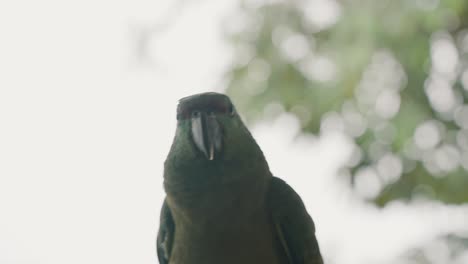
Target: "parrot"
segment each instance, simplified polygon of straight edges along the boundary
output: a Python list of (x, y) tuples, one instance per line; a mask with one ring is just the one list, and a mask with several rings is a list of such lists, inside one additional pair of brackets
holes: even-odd
[(159, 227), (156, 242), (158, 261), (162, 264), (324, 264), (315, 234), (315, 225), (301, 198), (285, 181), (272, 175), (263, 152), (241, 119), (229, 97), (223, 93), (208, 92), (193, 95), (180, 99), (177, 108), (177, 124), (174, 138), (166, 159), (164, 163), (163, 184), (166, 195), (161, 209)]

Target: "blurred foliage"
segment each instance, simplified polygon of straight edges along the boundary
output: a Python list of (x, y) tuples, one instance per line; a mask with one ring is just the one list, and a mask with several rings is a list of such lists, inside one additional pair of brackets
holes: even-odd
[(468, 237), (464, 236), (459, 236), (451, 234), (447, 234), (449, 235), (444, 235), (437, 238), (428, 242), (420, 248), (410, 250), (405, 256), (406, 261), (402, 259), (401, 263), (409, 263), (433, 264), (440, 263), (467, 263), (468, 259)]
[(343, 170), (343, 175), (363, 198), (381, 206), (393, 200), (422, 198), (457, 204), (468, 202), (468, 0), (365, 0), (253, 1), (240, 1), (239, 9), (225, 23), (225, 33), (234, 50), (233, 64), (227, 74), (227, 92), (236, 102), (240, 112), (245, 114), (248, 122), (274, 118), (287, 111), (297, 117), (304, 133), (324, 133), (340, 129), (356, 142), (353, 154)]

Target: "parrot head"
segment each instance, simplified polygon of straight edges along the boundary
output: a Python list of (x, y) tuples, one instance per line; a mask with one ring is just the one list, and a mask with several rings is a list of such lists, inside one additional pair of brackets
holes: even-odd
[(241, 170), (247, 167), (251, 168), (266, 163), (262, 152), (241, 119), (229, 97), (223, 94), (211, 92), (197, 94), (180, 99), (177, 109), (177, 126), (175, 136), (168, 156), (165, 163), (165, 182), (168, 177), (179, 178), (185, 182), (196, 181), (208, 181), (210, 177), (223, 178), (218, 175), (237, 177), (233, 174), (240, 174)]
[(220, 158), (223, 153), (224, 136), (226, 123), (232, 123), (237, 118), (234, 107), (227, 96), (215, 93), (204, 93), (182, 98), (179, 103), (177, 110), (178, 129), (186, 130), (185, 136), (188, 137), (194, 147), (198, 151), (198, 156), (202, 156), (208, 160), (213, 161)]

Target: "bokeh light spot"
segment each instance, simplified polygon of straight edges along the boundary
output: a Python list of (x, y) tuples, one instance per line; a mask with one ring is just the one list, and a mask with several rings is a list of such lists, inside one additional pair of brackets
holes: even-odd
[(382, 117), (388, 119), (392, 118), (393, 117), (398, 113), (400, 105), (400, 96), (398, 91), (397, 91), (386, 89), (381, 92), (378, 96), (375, 105), (375, 109), (378, 114)]
[(300, 66), (301, 70), (308, 79), (323, 82), (328, 82), (337, 79), (337, 66), (332, 60), (325, 56), (321, 55), (317, 55), (315, 56), (311, 56), (311, 58), (304, 61)]
[(282, 41), (280, 46), (280, 50), (284, 57), (290, 61), (293, 62), (297, 61), (303, 58), (310, 52), (309, 43), (307, 39), (304, 35), (296, 33), (295, 33), (288, 36)]
[(384, 180), (386, 184), (390, 184), (396, 181), (400, 177), (403, 170), (403, 165), (401, 159), (396, 156), (396, 155), (389, 153), (387, 153), (378, 161), (377, 166), (377, 170), (382, 179)]
[(454, 119), (457, 125), (462, 128), (467, 129), (468, 129), (468, 105), (462, 105), (464, 106), (457, 107), (457, 108), (454, 112)]
[(426, 93), (432, 106), (433, 106), (436, 111), (444, 113), (449, 112), (455, 107), (456, 101), (455, 94), (449, 82), (441, 78), (433, 78), (428, 81), (426, 87)]
[[(458, 52), (452, 40), (448, 36), (448, 34), (440, 34), (436, 34), (432, 42), (431, 49), (431, 53), (432, 63), (435, 71), (442, 74), (446, 75), (450, 75), (454, 73), (456, 69), (458, 62)], [(442, 35), (438, 37), (437, 35)]]
[(426, 121), (418, 126), (415, 131), (414, 136), (414, 140), (417, 146), (422, 149), (427, 149), (434, 148), (439, 142), (441, 138), (441, 136), (438, 127), (434, 121)]
[(357, 192), (359, 194), (364, 198), (369, 199), (375, 198), (381, 190), (382, 185), (379, 179), (375, 170), (369, 166), (365, 168), (359, 169), (356, 173), (354, 181), (355, 185), (354, 185)]
[(341, 7), (339, 3), (335, 0), (312, 0), (304, 2), (306, 3), (304, 10), (305, 10), (306, 17), (310, 24), (311, 24), (317, 28), (317, 31), (325, 29), (331, 26), (337, 22), (339, 17), (341, 13)]

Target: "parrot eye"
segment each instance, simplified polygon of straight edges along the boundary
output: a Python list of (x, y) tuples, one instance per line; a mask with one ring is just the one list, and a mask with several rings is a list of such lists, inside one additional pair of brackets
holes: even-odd
[(192, 115), (192, 118), (195, 118), (200, 116), (200, 112), (198, 111), (193, 111), (191, 115)]
[(234, 107), (235, 106), (231, 105), (229, 107), (229, 114), (232, 116), (234, 116), (235, 112), (236, 112)]

